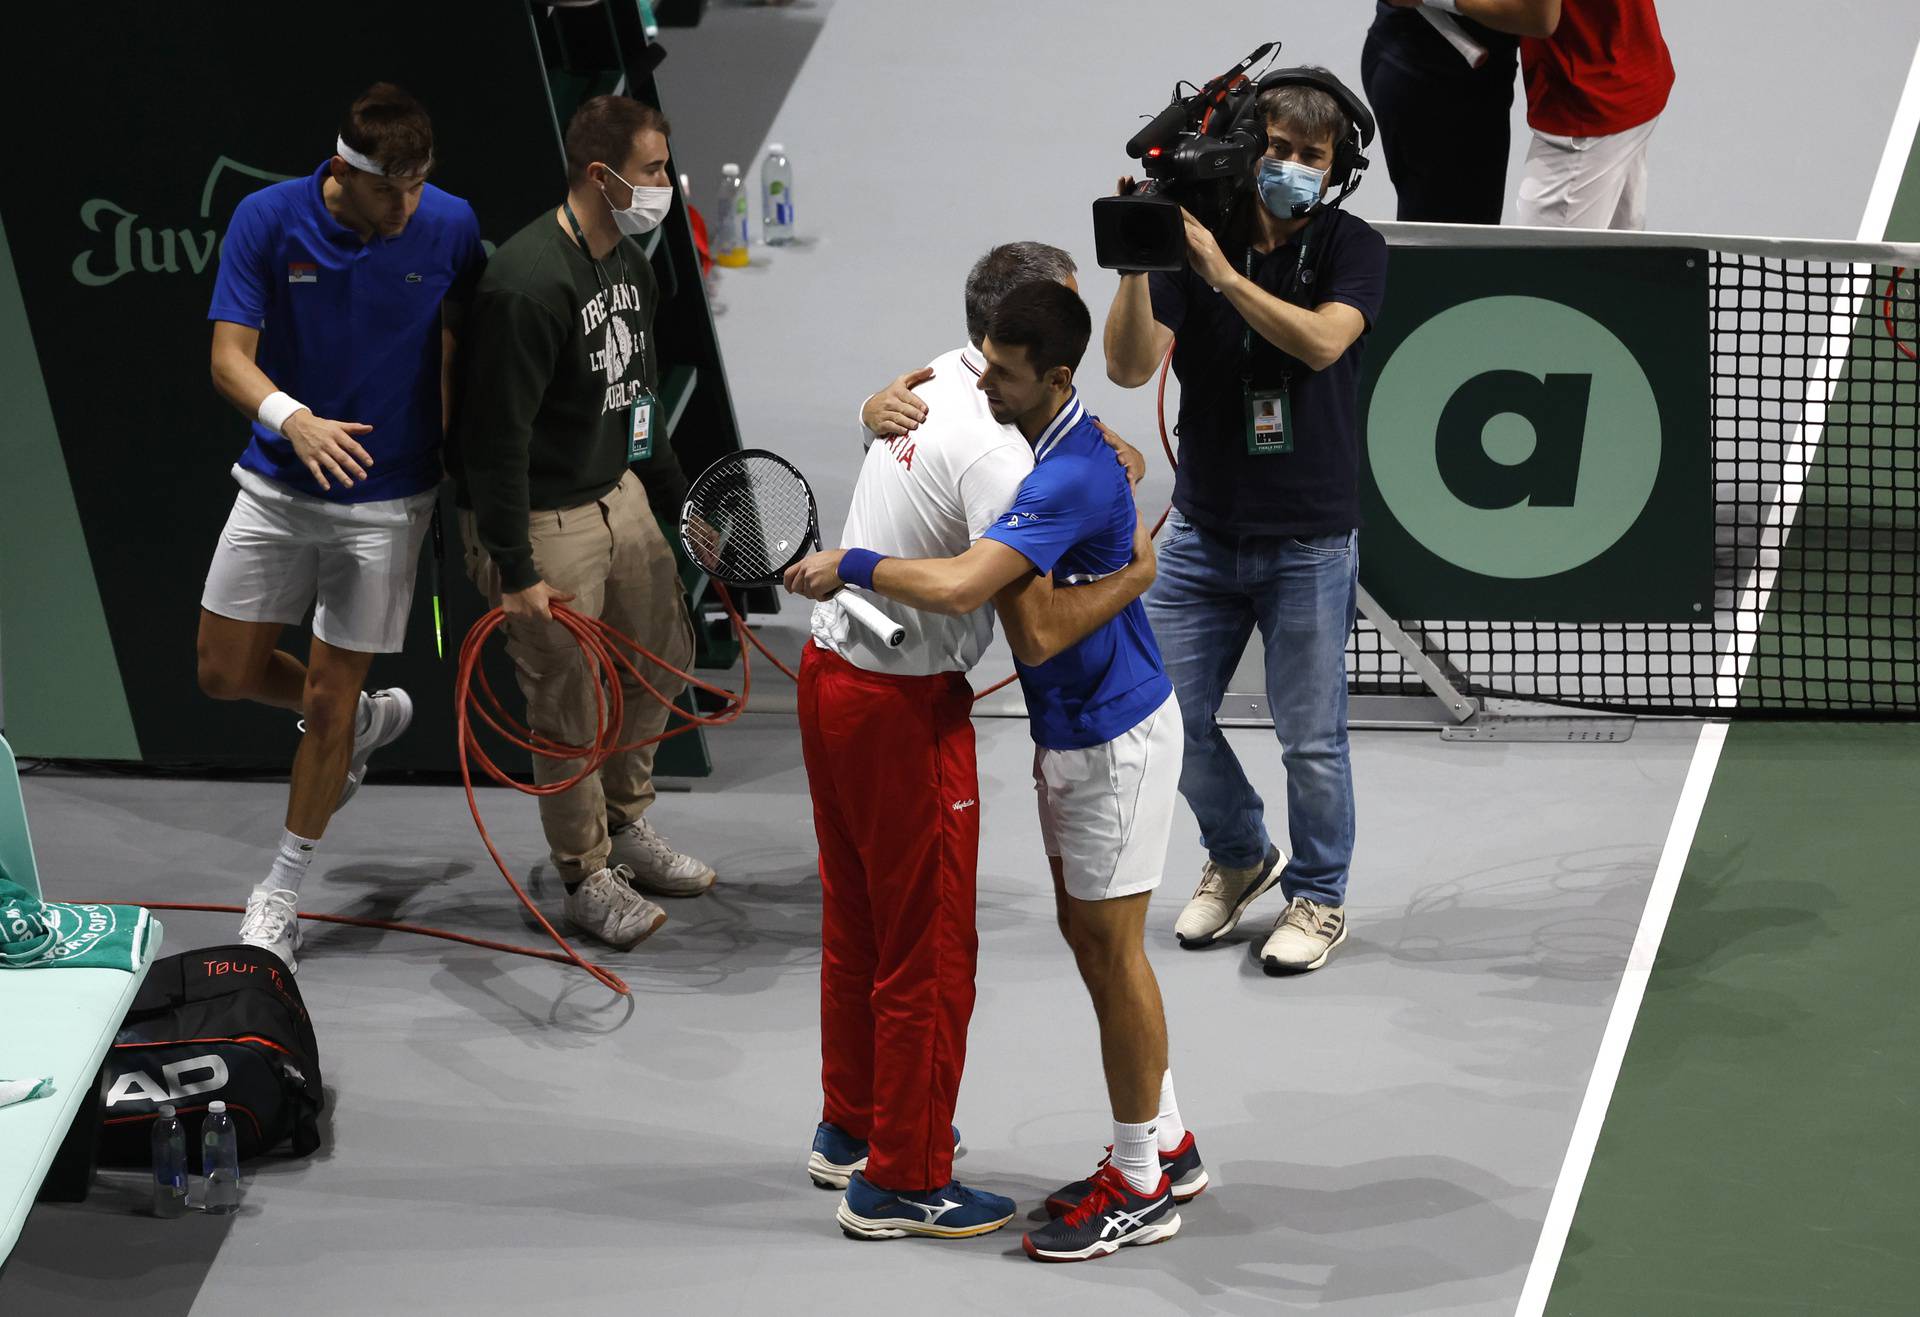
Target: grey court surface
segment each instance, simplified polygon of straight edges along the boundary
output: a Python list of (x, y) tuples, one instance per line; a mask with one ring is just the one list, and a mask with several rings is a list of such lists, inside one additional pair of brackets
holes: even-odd
[[(1269, 897), (1233, 944), (1201, 954), (1179, 951), (1168, 930), (1202, 857), (1185, 807), (1151, 922), (1183, 1108), (1218, 1183), (1187, 1208), (1178, 1239), (1090, 1264), (1045, 1268), (1023, 1257), (1014, 1228), (971, 1242), (852, 1243), (831, 1222), (835, 1198), (806, 1181), (804, 1155), (817, 1116), (818, 901), (803, 773), (791, 719), (765, 713), (723, 734), (720, 772), (693, 792), (664, 794), (654, 816), (676, 843), (711, 858), (724, 879), (617, 966), (636, 994), (622, 1003), (575, 970), (396, 934), (311, 926), (299, 981), (317, 1023), (332, 1105), (326, 1151), (308, 1162), (261, 1162), (238, 1219), (147, 1220), (133, 1177), (110, 1177), (89, 1205), (38, 1207), (0, 1284), (5, 1313), (535, 1311), (687, 1313), (969, 1311), (1248, 1312), (1295, 1307), (1342, 1313), (1512, 1312), (1697, 733), (1691, 725), (1646, 723), (1618, 745), (1445, 744), (1429, 733), (1359, 733), (1354, 756), (1363, 830), (1350, 901), (1354, 934), (1326, 971), (1295, 980), (1267, 979), (1249, 957), (1278, 905)], [(957, 1173), (1036, 1208), (1047, 1191), (1089, 1169), (1109, 1135), (1092, 1014), (1052, 923), (1021, 721), (979, 722), (985, 831), (980, 877), (981, 987), (958, 1116), (967, 1148)], [(30, 776), (26, 790), (49, 881), (86, 898), (234, 901), (256, 877), (259, 843), (283, 809), (279, 786)], [(337, 821), (305, 895), (307, 908), (403, 919), (514, 941), (529, 931), (477, 842), (457, 789), (370, 786)], [(489, 789), (481, 807), (509, 855), (540, 855), (531, 799)], [(171, 950), (231, 940), (229, 916), (170, 914)], [(1258, 778), (1279, 780), (1272, 738), (1245, 730), (1232, 737)]]

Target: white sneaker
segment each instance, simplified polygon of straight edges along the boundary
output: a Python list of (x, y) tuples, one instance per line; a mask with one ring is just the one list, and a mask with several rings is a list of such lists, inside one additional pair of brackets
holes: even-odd
[(565, 915), (574, 927), (620, 950), (627, 950), (645, 939), (667, 921), (666, 913), (632, 887), (634, 874), (626, 865), (598, 870), (565, 897)]
[(257, 888), (249, 895), (240, 931), (240, 942), (272, 951), (284, 962), (290, 972), (297, 972), (296, 952), (301, 940), (300, 920), (297, 915), (297, 893), (291, 890)]
[(1274, 976), (1316, 970), (1325, 964), (1332, 951), (1346, 939), (1348, 933), (1343, 907), (1317, 903), (1306, 897), (1295, 897), (1277, 921), (1262, 950), (1261, 957), (1266, 973)]
[(1279, 880), (1287, 857), (1278, 847), (1270, 846), (1266, 858), (1259, 864), (1245, 869), (1219, 866), (1209, 859), (1203, 867), (1201, 882), (1174, 925), (1175, 936), (1183, 948), (1192, 949), (1208, 946), (1233, 930), (1249, 905)]
[(638, 887), (652, 895), (672, 897), (693, 897), (705, 892), (716, 880), (715, 871), (705, 863), (676, 851), (643, 817), (624, 827), (610, 831), (611, 853), (610, 863), (628, 866)]
[(413, 706), (409, 695), (402, 688), (389, 688), (370, 693), (362, 692), (357, 715), (353, 754), (335, 811), (342, 808), (359, 789), (372, 754), (397, 739), (409, 727), (413, 714)]

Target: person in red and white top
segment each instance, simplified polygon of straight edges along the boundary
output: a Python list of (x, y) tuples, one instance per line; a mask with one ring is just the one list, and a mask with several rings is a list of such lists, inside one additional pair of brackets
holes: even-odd
[(1389, 0), (1396, 5), (1420, 4), (1457, 13), (1488, 27), (1521, 36), (1521, 63), (1533, 136), (1516, 198), (1519, 223), (1532, 226), (1644, 229), (1647, 182), (1647, 146), (1676, 79), (1653, 0)]
[[(904, 626), (907, 638), (896, 650), (879, 646), (830, 599), (816, 605), (802, 666), (799, 705), (803, 753), (811, 788), (823, 891), (821, 995), (823, 1115), (808, 1163), (816, 1185), (855, 1190), (838, 1214), (843, 1231), (874, 1239), (914, 1234), (951, 1238), (997, 1228), (1012, 1212), (1011, 1202), (952, 1184), (953, 1118), (974, 997), (976, 864), (981, 811), (967, 673), (990, 643), (996, 609), (1017, 655), (1030, 660), (1071, 647), (1143, 593), (1155, 575), (1150, 541), (1140, 533), (1130, 565), (1100, 581), (1055, 592), (1050, 577), (1031, 575), (986, 603), (956, 601), (955, 612), (921, 612), (873, 595), (870, 601)], [(994, 420), (977, 380), (986, 366), (978, 348), (999, 300), (1021, 284), (1050, 280), (1074, 286), (1074, 264), (1065, 251), (1035, 242), (996, 246), (973, 267), (964, 290), (970, 344), (896, 380), (861, 408), (869, 445), (841, 542), (908, 559), (957, 557), (1007, 511), (1034, 464), (1032, 447), (1017, 429)], [(1108, 436), (1136, 483), (1145, 468), (1138, 452)], [(970, 1205), (957, 1216), (939, 1205), (959, 1196)]]

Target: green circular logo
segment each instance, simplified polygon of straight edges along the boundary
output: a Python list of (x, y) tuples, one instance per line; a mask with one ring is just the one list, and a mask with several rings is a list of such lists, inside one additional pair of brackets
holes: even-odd
[(1662, 450), (1659, 410), (1651, 385), (1630, 351), (1601, 323), (1561, 303), (1524, 296), (1495, 296), (1463, 303), (1434, 316), (1403, 340), (1377, 377), (1367, 421), (1368, 456), (1377, 485), (1394, 518), (1425, 548), (1465, 570), (1502, 579), (1532, 579), (1564, 572), (1594, 560), (1619, 541), (1636, 522), (1654, 489)]

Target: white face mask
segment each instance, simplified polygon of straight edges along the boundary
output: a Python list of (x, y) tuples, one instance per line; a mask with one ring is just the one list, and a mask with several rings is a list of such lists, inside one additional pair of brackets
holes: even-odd
[[(650, 232), (660, 225), (670, 210), (675, 189), (669, 186), (659, 187), (640, 187), (628, 184), (632, 195), (631, 205), (624, 209), (613, 207), (609, 197), (608, 202), (617, 227), (623, 235), (638, 236)], [(608, 173), (626, 185), (626, 180), (609, 168)]]

